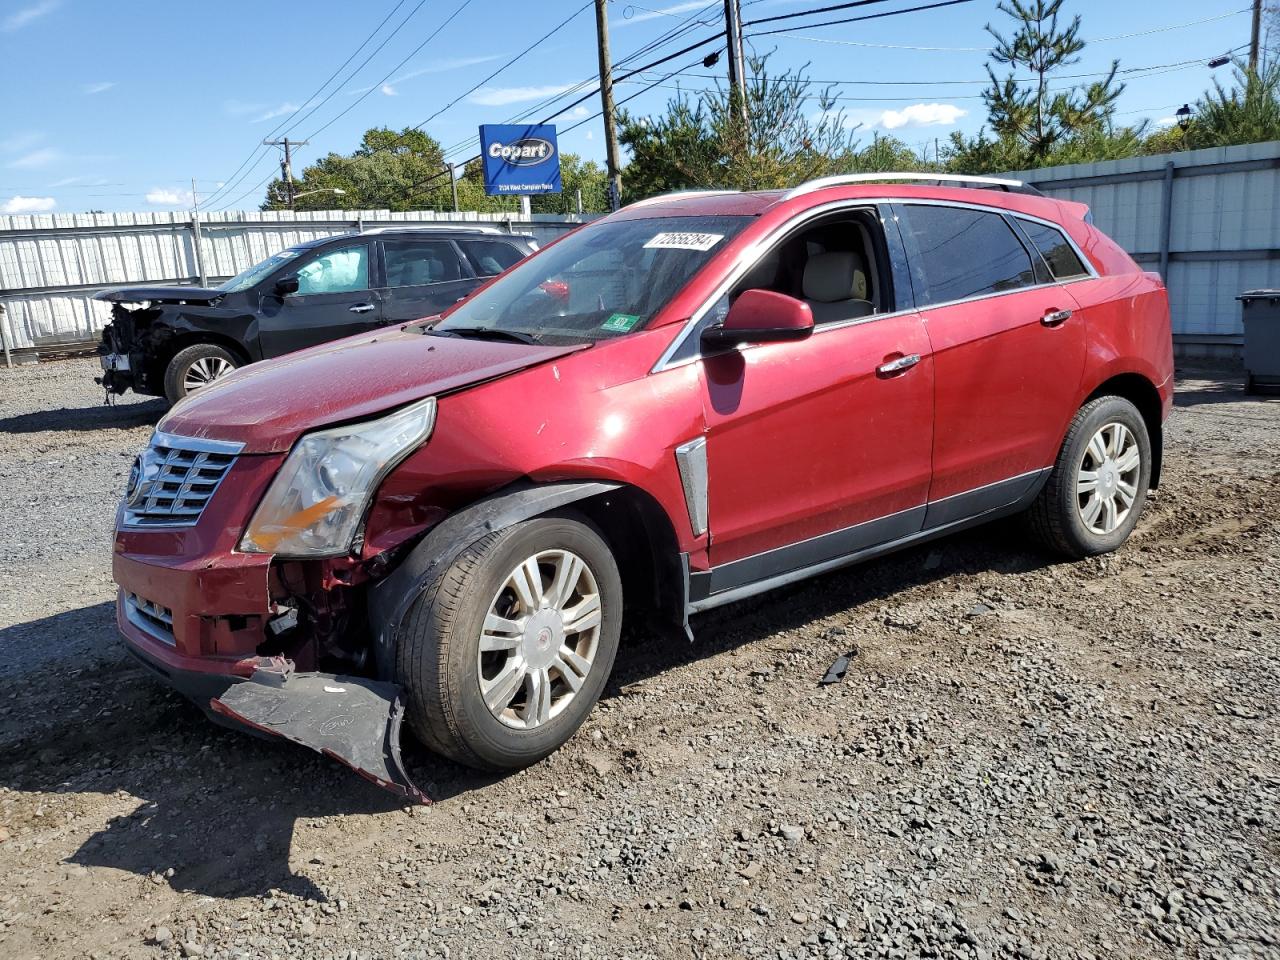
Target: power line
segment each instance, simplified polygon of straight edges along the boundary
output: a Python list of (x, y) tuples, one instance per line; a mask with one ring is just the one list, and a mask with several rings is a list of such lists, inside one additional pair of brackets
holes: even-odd
[(975, 0), (938, 0), (940, 1), (901, 9), (881, 12), (853, 17), (787, 27), (782, 27), (771, 30), (754, 32), (751, 36), (756, 37), (789, 33), (794, 31), (883, 18), (970, 3)]
[(803, 11), (761, 18), (744, 22), (743, 27), (809, 16), (846, 9), (854, 8), (888, 2), (888, 0), (851, 0), (851, 1)]
[[(392, 9), (365, 39), (333, 73), (291, 114), (283, 119), (267, 134), (265, 140), (274, 137), (290, 119), (303, 109), (331, 83), (360, 52), (381, 30), (407, 0), (399, 0)], [(210, 201), (220, 193), (234, 188), (231, 184), (240, 182), (243, 178), (235, 179), (251, 161), (255, 167), (266, 151), (256, 146), (231, 176), (223, 181), (223, 185), (206, 202)]]
[(419, 130), (463, 99), (497, 76), (564, 27), (587, 9), (593, 6), (594, 0), (589, 0), (547, 32), (482, 80), (447, 103), (413, 128)]
[[(897, 49), (930, 52), (969, 52), (984, 53), (989, 52), (990, 47), (933, 46), (883, 43), (808, 36), (793, 33), (784, 35), (783, 39), (791, 39), (824, 44), (879, 49)], [(1109, 42), (1160, 33), (1227, 19), (1250, 11), (1246, 8), (1236, 11), (1204, 19), (1166, 25), (1134, 33), (1085, 39), (1086, 44)]]
[[(720, 5), (720, 0), (714, 0), (695, 11), (665, 32), (614, 63), (615, 70), (631, 62), (649, 52), (674, 41), (704, 23), (699, 18)], [(509, 123), (518, 123), (547, 109), (558, 100), (578, 93), (591, 84), (598, 83), (598, 76), (592, 75), (571, 86), (566, 90), (536, 102), (504, 122)], [(471, 136), (445, 149), (445, 156), (452, 156), (479, 143), (479, 136)], [(573, 108), (598, 93), (598, 86), (588, 94), (563, 107), (548, 119), (552, 119)], [(678, 14), (665, 14), (674, 18)]]
[(470, 5), (473, 0), (464, 0), (461, 4), (433, 31), (415, 48), (380, 79), (354, 101), (308, 136), (308, 138), (316, 136), (353, 109), (376, 89), (380, 89), (388, 80), (416, 55), (441, 32), (465, 9)]

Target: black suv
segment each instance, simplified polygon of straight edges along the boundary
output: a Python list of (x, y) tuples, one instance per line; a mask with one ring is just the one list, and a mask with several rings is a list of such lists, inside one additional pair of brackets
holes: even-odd
[(99, 349), (104, 375), (97, 380), (112, 393), (135, 392), (166, 397), (172, 403), (238, 367), (381, 326), (434, 315), (468, 295), (487, 278), (500, 273), (538, 249), (533, 237), (486, 228), (388, 228), (315, 240), (285, 249), (214, 288), (182, 286), (145, 286), (114, 289), (98, 293), (95, 298), (113, 303), (111, 323), (106, 324)]

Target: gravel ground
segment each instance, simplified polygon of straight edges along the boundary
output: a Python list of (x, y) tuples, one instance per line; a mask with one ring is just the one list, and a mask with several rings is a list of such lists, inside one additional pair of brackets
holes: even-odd
[[(335, 764), (301, 750), (222, 731), (124, 659), (112, 628), (108, 530), (130, 458), (161, 411), (155, 402), (102, 408), (87, 360), (0, 373), (0, 529), (0, 649), (6, 664), (0, 698), (0, 956), (7, 957), (570, 957), (990, 957), (1047, 958), (1280, 957), (1280, 634), (1275, 597), (1280, 580), (1280, 401), (1242, 398), (1237, 377), (1223, 371), (1185, 374), (1169, 434), (1165, 482), (1132, 540), (1115, 556), (1065, 565), (1025, 548), (1012, 524), (979, 530), (718, 611), (694, 622), (698, 640), (629, 635), (604, 702), (568, 747), (534, 768), (503, 778), (481, 776), (409, 748), (414, 774), (439, 802), (409, 811)], [(837, 655), (854, 652), (845, 681), (820, 689), (816, 682)]]

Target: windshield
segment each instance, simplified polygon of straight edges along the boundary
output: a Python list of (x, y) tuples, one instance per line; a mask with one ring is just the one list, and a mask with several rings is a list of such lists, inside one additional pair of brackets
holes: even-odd
[(254, 286), (272, 272), (299, 255), (305, 248), (290, 248), (276, 254), (261, 262), (249, 268), (215, 288), (226, 293), (242, 292)]
[(753, 219), (744, 215), (652, 218), (609, 222), (583, 228), (513, 269), (450, 313), (429, 332), (440, 334), (471, 335), (497, 330), (539, 343), (558, 344), (594, 342), (640, 330), (724, 245)]

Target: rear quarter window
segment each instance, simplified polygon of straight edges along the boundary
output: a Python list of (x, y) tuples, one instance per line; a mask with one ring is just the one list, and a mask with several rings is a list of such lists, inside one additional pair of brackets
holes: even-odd
[(1028, 220), (1018, 217), (1018, 223), (1033, 245), (1043, 258), (1054, 278), (1058, 280), (1064, 280), (1089, 275), (1089, 272), (1063, 233), (1057, 228), (1035, 221)]

